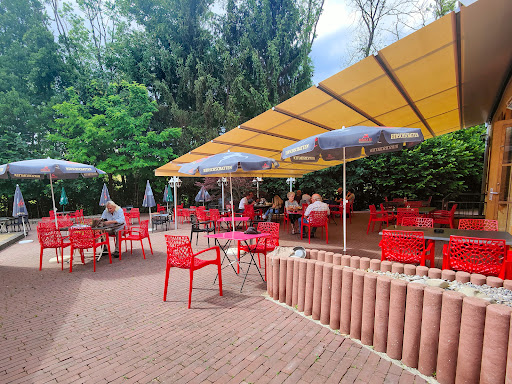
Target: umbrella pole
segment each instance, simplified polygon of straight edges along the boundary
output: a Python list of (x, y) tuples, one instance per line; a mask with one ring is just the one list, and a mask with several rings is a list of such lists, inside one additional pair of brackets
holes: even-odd
[(222, 209), (224, 212), (225, 208), (225, 202), (224, 187), (224, 183), (221, 177), (221, 182), (222, 198)]
[(152, 224), (151, 211), (151, 207), (149, 207), (149, 225), (151, 229), (149, 230), (152, 231)]
[(57, 228), (58, 228), (57, 215), (57, 211), (55, 203), (54, 192), (53, 188), (52, 177), (51, 172), (49, 176), (50, 178), (50, 182), (52, 198), (53, 208), (54, 216), (56, 227)]
[(177, 184), (176, 180), (174, 183), (174, 216), (175, 230), (177, 230)]
[(346, 253), (346, 197), (345, 199), (346, 193), (346, 165), (345, 150), (345, 146), (343, 149), (343, 193), (342, 197), (343, 201), (343, 252)]
[(232, 222), (232, 229), (233, 233), (235, 231), (234, 220), (234, 216), (233, 201), (232, 184), (231, 178), (231, 174), (229, 175), (230, 181), (230, 198)]

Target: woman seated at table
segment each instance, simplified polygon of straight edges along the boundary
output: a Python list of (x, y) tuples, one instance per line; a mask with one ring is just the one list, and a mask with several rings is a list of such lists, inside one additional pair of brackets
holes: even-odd
[(112, 201), (108, 201), (106, 204), (106, 207), (101, 217), (105, 220), (104, 225), (122, 224), (119, 228), (107, 230), (106, 232), (114, 237), (115, 246), (115, 250), (113, 254), (114, 257), (119, 257), (118, 242), (118, 232), (124, 228), (125, 220), (124, 212), (121, 207), (120, 207)]
[(273, 214), (275, 213), (278, 214), (283, 204), (283, 200), (277, 195), (275, 195), (272, 201), (272, 205), (265, 213), (262, 217), (264, 221), (265, 219), (270, 222)]
[(293, 192), (288, 192), (287, 195), (288, 200), (285, 203), (285, 208), (288, 214), (290, 220), (291, 226), (291, 233), (294, 234), (299, 232), (296, 228), (296, 224), (298, 219), (301, 215), (297, 213), (301, 208), (298, 203), (295, 199), (295, 193)]

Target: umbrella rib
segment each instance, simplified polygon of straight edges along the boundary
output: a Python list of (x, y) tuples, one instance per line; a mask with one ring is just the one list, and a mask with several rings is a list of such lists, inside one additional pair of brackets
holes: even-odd
[(303, 117), (284, 110), (277, 107), (273, 107), (274, 111), (292, 118), (306, 123), (323, 129), (327, 131), (332, 131), (336, 129), (337, 128), (332, 128)]
[(281, 153), (281, 150), (276, 150), (276, 149), (253, 146), (239, 143), (233, 143), (217, 140), (213, 139), (215, 140), (212, 140), (213, 143), (218, 144), (235, 147), (241, 147), (250, 149), (261, 150), (270, 152)]
[(269, 132), (262, 130), (241, 125), (237, 128), (244, 130), (260, 134), (279, 138), (292, 141), (295, 142), (302, 140), (301, 139), (283, 135), (272, 132)]

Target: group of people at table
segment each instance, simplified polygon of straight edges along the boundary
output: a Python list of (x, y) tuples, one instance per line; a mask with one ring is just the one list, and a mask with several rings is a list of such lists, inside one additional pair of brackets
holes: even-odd
[[(306, 193), (302, 194), (301, 189), (295, 192), (291, 191), (287, 193), (287, 199), (285, 202), (279, 195), (275, 195), (270, 206), (262, 216), (263, 220), (271, 221), (273, 215), (280, 213), (284, 206), (284, 211), (287, 215), (291, 224), (291, 234), (297, 234), (301, 233), (301, 227), (308, 222), (308, 218), (312, 211), (324, 211), (330, 214), (330, 205), (324, 202), (321, 195), (317, 193), (310, 195)], [(243, 213), (246, 205), (256, 205), (253, 192), (248, 192), (245, 197), (241, 199), (238, 207), (239, 213)], [(343, 202), (343, 189), (339, 187), (332, 200), (340, 207)], [(355, 199), (355, 195), (353, 191), (348, 189), (345, 198), (350, 205)], [(316, 227), (311, 227), (311, 237), (314, 237)], [(307, 208), (304, 211), (303, 207)]]

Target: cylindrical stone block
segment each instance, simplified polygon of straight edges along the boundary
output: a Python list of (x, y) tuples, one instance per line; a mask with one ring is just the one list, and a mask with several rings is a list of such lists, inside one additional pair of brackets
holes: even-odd
[(387, 339), (388, 329), (389, 307), (390, 292), (391, 278), (384, 276), (380, 276), (377, 278), (376, 291), (375, 314), (374, 334), (374, 338), (373, 342), (374, 348), (377, 352), (386, 352)]
[(350, 329), (350, 335), (352, 338), (359, 339), (361, 338), (362, 314), (363, 301), (364, 283), (364, 278), (365, 272), (361, 270), (357, 270), (353, 273), (352, 296), (351, 310)]
[(318, 260), (324, 262), (325, 262), (325, 257), (326, 251), (320, 250), (318, 252)]
[(405, 275), (409, 275), (411, 276), (416, 274), (416, 266), (412, 264), (405, 264), (404, 267), (404, 273)]
[(425, 266), (417, 266), (416, 270), (416, 274), (420, 276), (428, 276), (428, 272), (429, 268)]
[(282, 304), (286, 301), (287, 269), (287, 259), (289, 258), (284, 256), (280, 258), (279, 267), (279, 300)]
[(510, 328), (510, 318), (512, 309), (508, 306), (495, 304), (491, 304), (487, 308), (486, 312), (485, 325), (482, 354), (482, 362), (480, 374), (480, 384), (488, 384), (501, 383), (505, 382), (505, 376), (507, 361), (508, 339)]
[(332, 282), (331, 294), (330, 313), (330, 328), (337, 331), (340, 327), (341, 300), (342, 284), (343, 266), (339, 265), (334, 265), (333, 269)]
[(349, 267), (350, 265), (351, 256), (347, 255), (342, 255), (341, 261), (341, 265), (345, 267)]
[(336, 265), (341, 265), (342, 254), (336, 253), (333, 256), (333, 264)]
[(381, 265), (381, 261), (377, 259), (371, 259), (370, 264), (370, 269), (371, 269), (375, 271), (380, 271)]
[(455, 383), (455, 377), (456, 371), (460, 329), (460, 325), (463, 299), (465, 295), (461, 293), (452, 291), (446, 291), (443, 293), (439, 340), (438, 358), (437, 360), (436, 377), (439, 382), (445, 384), (451, 384)]
[(512, 280), (507, 280), (509, 279), (505, 280), (504, 279), (503, 286), (505, 289), (512, 290)]
[(363, 300), (362, 316), (361, 329), (361, 342), (366, 345), (373, 345), (374, 324), (375, 314), (376, 287), (377, 281), (377, 275), (373, 273), (366, 273), (364, 277)]
[(275, 300), (279, 300), (279, 285), (280, 265), (280, 258), (278, 257), (274, 257), (273, 259), (272, 266), (272, 270), (273, 280), (272, 284), (273, 290), (273, 299)]
[(304, 315), (308, 316), (312, 315), (313, 301), (314, 287), (315, 269), (315, 265), (317, 261), (313, 259), (314, 260), (307, 260), (306, 283), (305, 299), (304, 308)]
[(321, 324), (328, 325), (330, 322), (330, 313), (331, 295), (333, 267), (333, 263), (325, 263), (323, 270), (322, 284), (321, 297), (321, 303), (320, 320)]
[(340, 315), (340, 333), (345, 334), (349, 334), (350, 330), (351, 309), (352, 295), (352, 291), (353, 275), (354, 269), (349, 267), (345, 267), (343, 271), (342, 284), (341, 310)]
[(424, 292), (421, 333), (420, 344), (420, 350), (418, 364), (418, 370), (425, 375), (430, 376), (436, 371), (439, 339), (439, 334), (441, 314), (443, 289), (436, 287), (426, 287)]
[(267, 274), (267, 293), (271, 299), (273, 297), (272, 284), (273, 279), (272, 278), (273, 273), (272, 272), (272, 268), (273, 258), (269, 255), (271, 254), (267, 254), (266, 257), (267, 261), (266, 263), (268, 270), (269, 268), (270, 273)]
[(306, 289), (306, 282), (308, 259), (299, 259), (299, 278), (298, 291), (297, 310), (300, 312), (304, 312), (305, 301)]
[(486, 276), (481, 274), (473, 273), (470, 277), (470, 282), (473, 284), (481, 286), (482, 285), (487, 283), (487, 278)]
[(315, 260), (319, 259), (318, 258), (318, 250), (314, 249), (310, 250), (310, 259)]
[(294, 260), (293, 269), (293, 275), (292, 296), (292, 306), (297, 309), (298, 300), (298, 296), (299, 276), (299, 268), (300, 264), (299, 259)]
[(315, 264), (314, 285), (313, 292), (313, 301), (312, 316), (313, 320), (320, 320), (320, 316), (322, 299), (322, 289), (323, 269), (325, 262), (321, 261), (317, 261)]
[(489, 276), (488, 275), (486, 284), (491, 287), (498, 288), (503, 287), (503, 280), (498, 277), (493, 276)]
[(387, 347), (387, 355), (392, 358), (397, 360), (401, 359), (402, 354), (403, 342), (405, 312), (407, 284), (404, 280), (393, 279), (391, 283), (390, 292), (390, 302), (388, 326)]
[(367, 257), (362, 257), (360, 260), (360, 269), (366, 270), (370, 268), (370, 261), (371, 259)]
[(392, 266), (392, 273), (396, 273), (403, 274), (404, 272), (404, 265), (401, 263), (393, 263)]
[(325, 255), (325, 262), (328, 263), (333, 264), (333, 260), (334, 252), (326, 252)]
[(392, 264), (394, 264), (390, 261), (386, 260), (381, 262), (381, 269), (379, 269), (383, 272), (391, 272), (392, 270)]
[(350, 267), (354, 268), (355, 269), (359, 269), (360, 267), (360, 257), (358, 256), (351, 256), (350, 263)]
[(442, 273), (441, 278), (448, 281), (454, 281), (455, 279), (455, 271), (446, 269), (441, 271), (443, 272)]
[(306, 249), (306, 257), (304, 258), (309, 259), (311, 258), (311, 253), (310, 255), (311, 249)]
[(480, 377), (480, 373), (485, 323), (486, 309), (489, 303), (481, 299), (473, 297), (465, 297), (463, 300), (461, 320), (459, 346), (457, 358), (456, 378), (455, 383), (477, 383)]
[(428, 275), (429, 278), (436, 279), (441, 279), (442, 275), (442, 270), (437, 268), (429, 268)]
[[(507, 356), (508, 356), (507, 360), (506, 373), (506, 383), (508, 384), (512, 383), (512, 326), (511, 326), (509, 331), (508, 346), (508, 352)], [(505, 283), (509, 281), (512, 281), (510, 280), (505, 280)]]
[(423, 304), (423, 299), (425, 284), (409, 283), (407, 287), (406, 308), (404, 324), (404, 333), (402, 355), (402, 362), (409, 367), (418, 368), (418, 363), (421, 331)]
[(288, 306), (292, 306), (293, 281), (293, 272), (294, 260), (297, 260), (296, 259), (288, 257), (286, 260), (286, 288), (285, 299), (286, 303)]
[(455, 277), (456, 281), (463, 283), (466, 283), (470, 281), (470, 274), (466, 272), (462, 271), (458, 271), (455, 273)]

